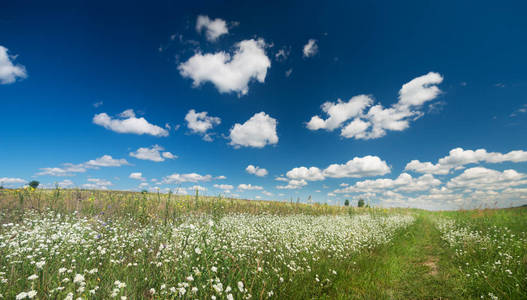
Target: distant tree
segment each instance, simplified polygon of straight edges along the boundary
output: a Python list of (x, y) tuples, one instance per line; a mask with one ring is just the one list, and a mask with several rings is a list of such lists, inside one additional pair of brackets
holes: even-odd
[(345, 199), (344, 204), (344, 206), (349, 206), (350, 203), (348, 199)]
[(3, 190), (4, 188), (4, 187), (0, 185), (0, 190)]
[(33, 188), (36, 189), (39, 185), (40, 184), (39, 181), (34, 180), (30, 182), (29, 183), (28, 185)]
[(143, 194), (147, 194), (149, 192), (145, 189), (144, 189), (140, 192)]
[(358, 203), (358, 207), (364, 207), (365, 203), (364, 199), (360, 198), (362, 199), (359, 199)]

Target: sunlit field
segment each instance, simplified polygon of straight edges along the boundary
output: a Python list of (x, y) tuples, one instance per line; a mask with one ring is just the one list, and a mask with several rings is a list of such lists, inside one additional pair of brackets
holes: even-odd
[(410, 209), (355, 208), (324, 205), (231, 199), (219, 197), (185, 196), (169, 194), (72, 190), (37, 190), (25, 189), (0, 191), (0, 297), (6, 299), (289, 299), (379, 298), (520, 299), (527, 297), (527, 208), (446, 212), (432, 212)]

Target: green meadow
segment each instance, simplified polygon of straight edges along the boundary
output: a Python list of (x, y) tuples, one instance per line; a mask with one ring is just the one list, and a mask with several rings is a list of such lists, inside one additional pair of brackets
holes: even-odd
[(7, 299), (527, 299), (527, 208), (488, 209), (433, 212), (415, 209), (362, 208), (286, 202), (260, 201), (192, 195), (62, 189), (48, 190), (27, 188), (15, 190), (0, 190), (0, 298)]

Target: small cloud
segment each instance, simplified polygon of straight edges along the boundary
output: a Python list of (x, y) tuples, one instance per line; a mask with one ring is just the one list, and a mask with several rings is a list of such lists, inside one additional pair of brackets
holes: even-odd
[(215, 42), (221, 36), (228, 33), (227, 23), (223, 20), (219, 18), (212, 20), (208, 16), (202, 15), (197, 16), (196, 28), (196, 32), (200, 33), (205, 30), (206, 37), (209, 42)]
[(209, 141), (209, 142), (213, 140), (211, 136), (213, 134), (208, 132), (211, 129), (221, 123), (221, 119), (218, 117), (207, 116), (209, 115), (206, 111), (197, 113), (194, 109), (190, 109), (185, 118), (186, 123), (187, 121), (187, 127), (194, 133), (202, 135), (204, 141)]
[(119, 118), (111, 118), (108, 114), (104, 113), (96, 114), (93, 118), (93, 122), (94, 124), (102, 126), (107, 129), (119, 133), (129, 133), (141, 135), (146, 134), (159, 137), (165, 137), (169, 135), (169, 131), (159, 126), (149, 123), (144, 117), (138, 118), (136, 117), (134, 111), (131, 109), (127, 109), (118, 115)]
[(267, 175), (268, 173), (268, 172), (265, 168), (261, 168), (257, 166), (249, 165), (248, 165), (246, 169), (246, 172), (250, 174), (252, 174), (259, 177), (263, 177)]
[(137, 180), (145, 181), (146, 180), (143, 176), (142, 178), (142, 173), (140, 172), (134, 172), (129, 175), (129, 178)]
[(14, 64), (14, 60), (16, 59), (16, 56), (10, 55), (8, 53), (8, 49), (0, 45), (0, 84), (9, 84), (13, 83), (19, 79), (27, 78), (27, 74), (25, 66), (18, 64)]
[(93, 107), (97, 108), (103, 105), (103, 101), (100, 101), (93, 103)]
[(303, 56), (306, 58), (311, 57), (317, 54), (318, 53), (318, 49), (317, 40), (313, 39), (309, 39), (306, 45), (304, 45), (303, 50)]
[(129, 155), (138, 159), (144, 160), (148, 160), (156, 162), (161, 162), (166, 160), (164, 159), (173, 159), (177, 158), (177, 156), (172, 154), (173, 153), (166, 151), (162, 151), (165, 149), (164, 148), (158, 145), (154, 145), (149, 148), (145, 147), (142, 147), (138, 149), (134, 152), (130, 152)]
[(510, 117), (515, 117), (521, 114), (527, 113), (527, 104), (525, 104), (523, 105), (512, 113), (511, 112)]
[(286, 77), (290, 77), (290, 76), (292, 73), (293, 69), (291, 68), (285, 71), (285, 75)]
[(504, 88), (506, 85), (505, 84), (500, 82), (500, 83), (493, 84), (495, 85), (493, 86), (500, 88)]
[(275, 55), (275, 60), (279, 62), (283, 62), (284, 61), (289, 57), (291, 49), (291, 47), (284, 47), (280, 49), (279, 49)]

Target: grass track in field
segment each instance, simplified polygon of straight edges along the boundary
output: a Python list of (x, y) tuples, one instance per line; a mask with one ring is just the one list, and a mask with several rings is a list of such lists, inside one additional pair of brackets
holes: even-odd
[(446, 247), (441, 240), (439, 231), (435, 228), (432, 222), (426, 214), (421, 214), (413, 225), (398, 234), (390, 244), (379, 247), (373, 250), (361, 253), (354, 262), (345, 266), (339, 271), (341, 275), (338, 280), (334, 283), (333, 288), (324, 298), (329, 299), (461, 299), (462, 289), (458, 271), (450, 261), (452, 250)]

